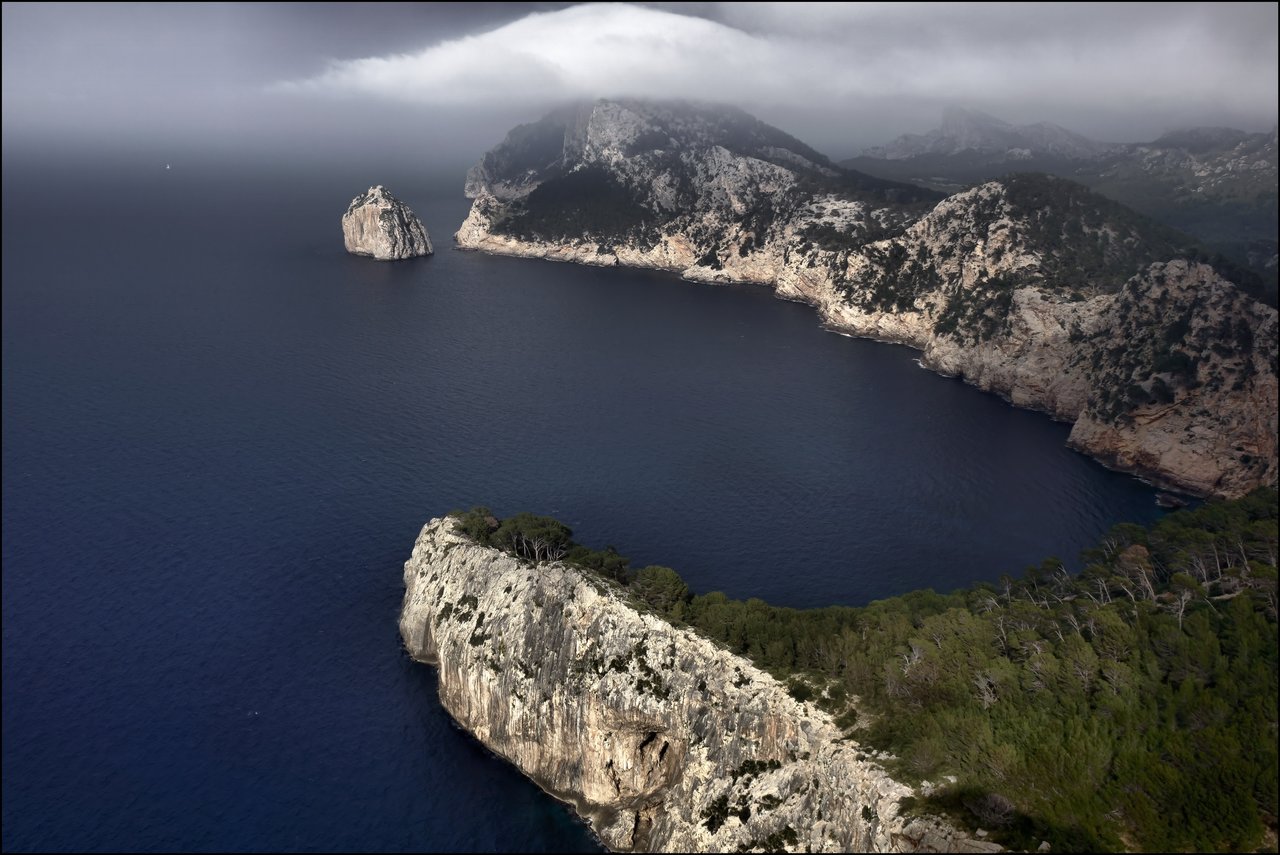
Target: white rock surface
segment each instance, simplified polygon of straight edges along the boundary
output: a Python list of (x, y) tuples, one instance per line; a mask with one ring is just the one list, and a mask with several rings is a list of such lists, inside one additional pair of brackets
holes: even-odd
[(381, 185), (376, 185), (353, 199), (342, 219), (342, 226), (345, 248), (349, 253), (372, 257), (378, 260), (397, 260), (433, 254), (433, 249), (427, 231), (411, 210)]
[[(852, 741), (844, 741), (828, 714), (794, 700), (774, 678), (703, 637), (635, 609), (620, 589), (563, 564), (534, 565), (467, 541), (446, 517), (425, 525), (404, 568), (405, 594), (399, 629), (410, 656), (438, 668), (440, 701), (461, 726), (552, 794), (571, 804), (610, 849), (621, 851), (729, 851), (783, 844), (790, 851), (992, 852), (1001, 847), (963, 835), (937, 819), (901, 816), (898, 805), (915, 791), (891, 778)], [(708, 824), (707, 815), (722, 798), (730, 810), (722, 825)], [(752, 761), (773, 766), (748, 774), (742, 767)]]

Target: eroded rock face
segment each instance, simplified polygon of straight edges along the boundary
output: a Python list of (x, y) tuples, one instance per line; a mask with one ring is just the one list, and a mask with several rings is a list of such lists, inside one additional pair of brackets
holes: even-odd
[(795, 701), (775, 679), (702, 637), (631, 607), (620, 589), (563, 564), (534, 565), (467, 541), (446, 517), (426, 524), (404, 569), (406, 592), (399, 627), (410, 656), (438, 667), (440, 701), (461, 726), (548, 791), (573, 805), (610, 849), (622, 851), (736, 851), (739, 846), (796, 851), (999, 851), (999, 846), (969, 838), (939, 820), (901, 817), (899, 803), (915, 791), (889, 777), (855, 742), (845, 741), (826, 713)]
[[(674, 272), (691, 281), (763, 284), (785, 298), (811, 303), (832, 329), (920, 348), (923, 365), (1067, 422), (1082, 420), (1071, 443), (1109, 465), (1191, 493), (1234, 497), (1277, 480), (1277, 438), (1274, 406), (1276, 379), (1275, 311), (1256, 302), (1204, 265), (1168, 261), (1181, 251), (1174, 238), (1126, 209), (1071, 182), (1031, 175), (990, 182), (934, 203), (857, 173), (840, 174), (819, 153), (744, 114), (637, 102), (601, 102), (520, 127), (469, 173), (466, 188), (474, 206), (454, 238), (460, 248), (588, 264), (644, 267)], [(1197, 368), (1167, 372), (1174, 351), (1211, 368), (1198, 388)], [(1144, 312), (1163, 332), (1152, 342), (1131, 320)], [(1175, 328), (1158, 324), (1175, 303), (1188, 322)], [(1186, 284), (1153, 291), (1144, 285), (1155, 277)], [(1216, 295), (1210, 303), (1195, 298), (1202, 286)], [(1137, 307), (1146, 296), (1165, 302), (1151, 308)]]
[(427, 231), (411, 210), (380, 184), (353, 199), (342, 221), (345, 248), (349, 253), (373, 257), (378, 260), (397, 260), (433, 254), (433, 249)]
[(1114, 301), (1110, 325), (1084, 344), (1079, 362), (1087, 360), (1091, 383), (1087, 405), (1071, 431), (1069, 444), (1117, 468), (1150, 472), (1163, 484), (1196, 493), (1238, 496), (1261, 484), (1277, 483), (1277, 311), (1251, 300), (1204, 265), (1176, 261), (1154, 266), (1128, 283)]

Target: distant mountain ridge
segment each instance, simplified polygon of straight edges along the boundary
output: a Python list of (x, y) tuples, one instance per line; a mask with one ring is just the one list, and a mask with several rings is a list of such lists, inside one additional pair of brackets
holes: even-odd
[(968, 152), (987, 154), (1002, 154), (1015, 159), (1037, 155), (1046, 155), (1079, 159), (1094, 158), (1110, 153), (1116, 146), (1091, 140), (1058, 125), (1046, 122), (1017, 126), (981, 112), (953, 107), (945, 110), (940, 127), (923, 135), (906, 134), (885, 145), (864, 150), (859, 156), (881, 159), (900, 160), (926, 155), (952, 155)]
[(1149, 143), (1102, 143), (1049, 123), (1017, 126), (976, 111), (950, 109), (944, 113), (941, 126), (925, 134), (906, 134), (882, 146), (867, 149), (840, 165), (896, 180), (918, 183), (949, 193), (999, 177), (1011, 171), (1041, 171), (1078, 181), (1159, 221), (1190, 234), (1274, 281), (1278, 264), (1276, 235), (1280, 225), (1277, 212), (1278, 145), (1276, 128), (1262, 134), (1221, 127), (1198, 127), (1172, 131)]
[(454, 238), (462, 249), (607, 266), (620, 265), (672, 271), (691, 281), (768, 284), (782, 297), (814, 304), (828, 326), (862, 336), (905, 343), (923, 351), (922, 364), (1075, 424), (1071, 444), (1113, 465), (1189, 492), (1235, 496), (1277, 480), (1277, 315), (1238, 287), (1251, 282), (1243, 270), (1197, 263), (1203, 251), (1190, 239), (1072, 181), (1039, 174), (1014, 174), (942, 199), (929, 191), (837, 167), (805, 145), (734, 108), (674, 103), (606, 100), (556, 112), (515, 129), (468, 174), (466, 190), (474, 205)]
[[(570, 106), (553, 111), (539, 121), (515, 127), (501, 145), (489, 151), (468, 173), (466, 187), (470, 196), (482, 186), (497, 197), (521, 197), (534, 183), (545, 183), (590, 162), (605, 159), (615, 168), (630, 160), (663, 166), (676, 174), (675, 162), (680, 152), (714, 147), (736, 157), (746, 157), (792, 171), (814, 186), (829, 186), (899, 201), (937, 201), (943, 194), (908, 183), (878, 178), (840, 166), (796, 138), (735, 107), (683, 101), (654, 101), (638, 99), (618, 99)], [(660, 209), (680, 201), (670, 194), (659, 193), (653, 199)]]

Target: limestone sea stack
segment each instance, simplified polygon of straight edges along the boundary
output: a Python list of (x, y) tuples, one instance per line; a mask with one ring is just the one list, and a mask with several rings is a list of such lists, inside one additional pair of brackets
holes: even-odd
[(349, 253), (373, 257), (378, 260), (397, 260), (433, 254), (433, 250), (429, 235), (419, 219), (404, 203), (395, 197), (383, 185), (376, 185), (353, 199), (342, 221), (345, 248)]

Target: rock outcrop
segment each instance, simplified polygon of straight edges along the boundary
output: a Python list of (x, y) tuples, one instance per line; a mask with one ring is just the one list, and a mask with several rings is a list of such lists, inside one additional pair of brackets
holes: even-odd
[(440, 701), (461, 726), (552, 794), (572, 805), (611, 850), (626, 851), (842, 851), (993, 852), (1001, 847), (968, 837), (935, 818), (903, 815), (903, 800), (916, 793), (891, 777), (855, 742), (845, 739), (826, 713), (793, 699), (775, 679), (705, 638), (638, 609), (622, 590), (582, 571), (557, 563), (532, 564), (475, 544), (456, 532), (451, 518), (441, 518), (425, 525), (404, 568), (406, 592), (399, 624), (409, 655), (438, 667)]
[[(1182, 237), (1074, 183), (1041, 175), (1019, 175), (983, 184), (940, 201), (919, 189), (841, 170), (803, 144), (739, 111), (633, 101), (604, 101), (518, 128), (467, 175), (473, 207), (454, 238), (460, 248), (597, 265), (623, 265), (671, 271), (693, 281), (767, 284), (782, 297), (812, 303), (831, 328), (877, 339), (904, 343), (923, 350), (922, 364), (1068, 422), (1086, 417), (1071, 443), (1110, 465), (1188, 492), (1234, 497), (1277, 479), (1276, 421), (1256, 408), (1276, 396), (1275, 310), (1258, 303), (1206, 265), (1170, 261), (1187, 251)], [(1126, 356), (1137, 339), (1129, 319), (1147, 293), (1192, 319), (1165, 330), (1138, 361)], [(1183, 359), (1214, 359), (1217, 384), (1203, 390)], [(1217, 294), (1212, 307), (1196, 296), (1202, 286)], [(1158, 277), (1170, 285), (1153, 291), (1146, 285)], [(1157, 430), (1149, 405), (1160, 398)], [(1151, 401), (1129, 387), (1146, 387)]]
[(342, 219), (342, 226), (345, 248), (349, 253), (372, 257), (378, 260), (397, 260), (433, 254), (433, 249), (427, 231), (411, 210), (381, 185), (376, 185), (353, 199)]
[(1149, 472), (1159, 482), (1194, 493), (1238, 496), (1259, 485), (1277, 483), (1276, 444), (1280, 411), (1277, 396), (1277, 312), (1252, 300), (1203, 265), (1176, 261), (1156, 266), (1130, 281), (1114, 300), (1108, 326), (1083, 343), (1074, 359), (1090, 377), (1089, 401), (1072, 429), (1068, 444), (1116, 468)]

